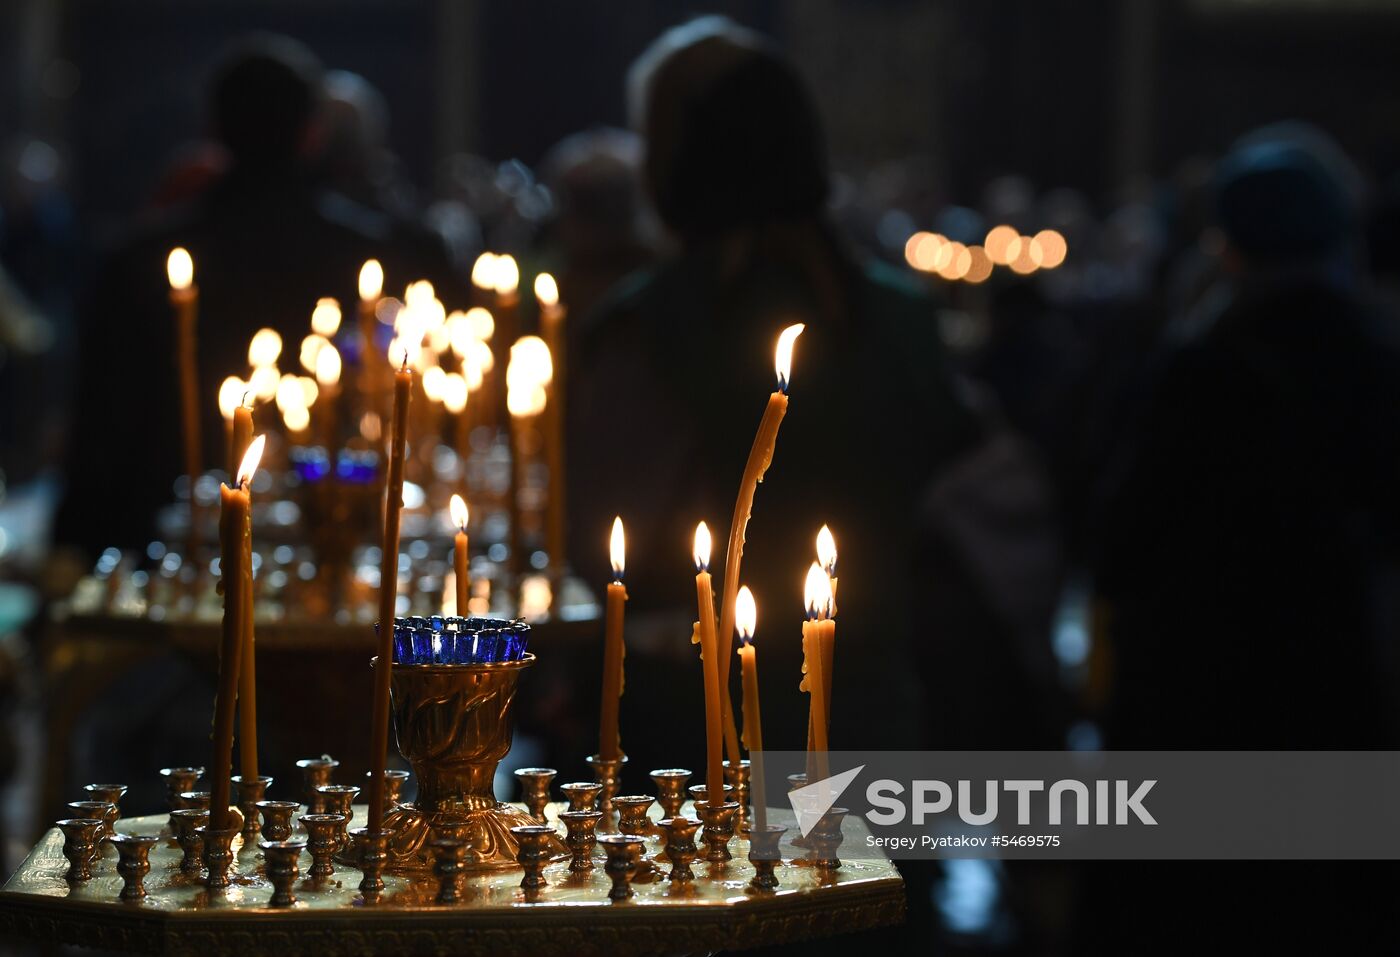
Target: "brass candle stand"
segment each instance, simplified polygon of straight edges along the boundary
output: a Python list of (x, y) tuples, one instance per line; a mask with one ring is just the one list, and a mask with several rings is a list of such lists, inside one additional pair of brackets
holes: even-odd
[(56, 825), (63, 835), (63, 856), (70, 863), (64, 877), (71, 882), (85, 882), (92, 878), (92, 865), (98, 843), (98, 836), (103, 826), (103, 821), (99, 818), (70, 818), (59, 820)]
[(241, 833), (244, 842), (251, 844), (256, 840), (261, 828), (258, 811), (258, 803), (264, 799), (268, 788), (273, 782), (273, 778), (266, 776), (254, 776), (247, 779), (241, 775), (234, 775), (231, 780), (236, 789), (236, 803), (243, 818)]
[(541, 824), (545, 823), (544, 811), (550, 800), (549, 793), (550, 783), (557, 774), (556, 769), (540, 768), (523, 768), (514, 771), (514, 775), (521, 787), (521, 799), (534, 819)]
[(335, 769), (340, 762), (326, 755), (319, 758), (300, 759), (296, 762), (303, 775), (303, 790), (302, 803), (308, 807), (309, 813), (324, 813), (317, 787), (330, 784)]
[(685, 786), (693, 773), (686, 769), (659, 769), (651, 772), (650, 777), (657, 790), (657, 802), (660, 807), (663, 818), (673, 818), (677, 816), (686, 798)]
[(292, 817), (300, 808), (298, 802), (262, 800), (256, 806), (262, 817), (261, 833), (268, 842), (284, 842), (290, 838), (293, 830)]
[(742, 759), (737, 764), (729, 760), (723, 761), (723, 772), (726, 784), (733, 788), (733, 796), (739, 805), (737, 820), (737, 826), (741, 832), (747, 833), (751, 816), (750, 795), (751, 765), (749, 759)]
[(139, 901), (147, 896), (144, 879), (151, 869), (149, 854), (151, 850), (161, 839), (158, 835), (115, 834), (110, 842), (117, 848), (119, 859), (116, 869), (123, 879), (123, 887), (120, 893), (120, 899), (124, 901)]
[(619, 790), (622, 771), (629, 758), (624, 754), (615, 759), (605, 759), (595, 753), (586, 759), (594, 774), (594, 780), (601, 785), (597, 808), (607, 815), (614, 811), (613, 800)]

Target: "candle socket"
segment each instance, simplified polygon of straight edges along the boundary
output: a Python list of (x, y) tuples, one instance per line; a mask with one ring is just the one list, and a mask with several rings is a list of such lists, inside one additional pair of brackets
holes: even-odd
[(198, 780), (203, 774), (203, 767), (180, 767), (178, 768), (162, 768), (159, 773), (164, 780), (168, 807), (172, 814), (168, 822), (172, 835), (175, 831), (175, 821), (172, 812), (185, 806), (181, 801), (181, 793), (193, 790)]
[(266, 861), (266, 874), (274, 889), (267, 905), (274, 908), (292, 907), (298, 901), (293, 888), (299, 873), (298, 858), (307, 845), (305, 840), (263, 839), (258, 845), (263, 851)]
[(661, 821), (660, 826), (665, 830), (666, 836), (665, 853), (672, 866), (669, 879), (674, 882), (682, 883), (694, 880), (695, 876), (690, 864), (698, 857), (698, 849), (695, 840), (696, 833), (702, 824), (699, 819), (674, 815)]
[(621, 755), (615, 759), (605, 759), (595, 753), (586, 760), (593, 770), (595, 779), (602, 787), (597, 808), (607, 814), (613, 811), (613, 798), (618, 794), (621, 772), (628, 760), (627, 755)]
[[(103, 801), (112, 805), (113, 809), (112, 824), (120, 818), (120, 802), (128, 790), (127, 786), (123, 784), (116, 784), (105, 783), (101, 784), (88, 784), (83, 788), (88, 800)], [(110, 825), (105, 830), (105, 837), (110, 838), (114, 832)]]
[(326, 813), (316, 788), (330, 783), (335, 768), (339, 766), (339, 761), (328, 757), (301, 759), (295, 763), (302, 772), (303, 778), (303, 802), (311, 814)]
[(577, 812), (598, 810), (597, 805), (602, 789), (602, 785), (595, 782), (572, 782), (561, 785), (560, 789), (568, 803), (568, 810)]
[(726, 783), (734, 788), (734, 798), (739, 804), (737, 826), (740, 833), (748, 833), (751, 813), (750, 796), (751, 765), (749, 759), (742, 759), (736, 764), (729, 760), (723, 761), (723, 771)]
[[(697, 808), (708, 801), (708, 785), (704, 784), (689, 785), (688, 789), (693, 805)], [(734, 788), (730, 785), (723, 785), (723, 796), (725, 803), (734, 799)]]
[(149, 854), (152, 847), (160, 841), (160, 836), (153, 835), (115, 834), (111, 839), (111, 843), (116, 847), (119, 857), (117, 870), (123, 879), (123, 885), (119, 898), (126, 901), (140, 900), (148, 896), (143, 880), (150, 870)]
[[(400, 806), (403, 786), (410, 776), (410, 772), (397, 769), (384, 769), (383, 774), (384, 794), (386, 807), (391, 810)], [(367, 784), (372, 777), (373, 772), (366, 772)]]
[(607, 858), (604, 870), (613, 882), (608, 895), (613, 902), (626, 900), (632, 896), (631, 881), (638, 867), (645, 840), (641, 837), (619, 834), (605, 836), (599, 839), (604, 848)]
[(256, 809), (261, 813), (262, 825), (261, 832), (266, 841), (277, 843), (288, 841), (292, 833), (292, 816), (301, 806), (295, 801), (276, 801), (262, 800), (257, 802)]
[(542, 824), (546, 823), (545, 810), (549, 802), (549, 786), (557, 773), (556, 769), (542, 768), (524, 768), (515, 770), (514, 775), (521, 785), (522, 800), (533, 818)]
[(592, 854), (597, 842), (596, 828), (603, 815), (597, 810), (571, 809), (560, 813), (559, 818), (565, 824), (566, 830), (565, 844), (571, 854), (569, 870), (574, 873), (589, 871), (593, 866)]
[(817, 868), (827, 871), (839, 869), (842, 865), (838, 855), (839, 846), (842, 840), (842, 823), (849, 809), (832, 807), (823, 815), (809, 832), (808, 839), (813, 855), (814, 863)]
[(547, 842), (549, 838), (556, 836), (553, 828), (547, 825), (517, 825), (510, 828), (518, 843), (516, 860), (525, 871), (520, 887), (526, 890), (534, 890), (544, 887), (547, 883), (543, 876), (544, 865), (549, 860), (551, 853)]
[(696, 813), (705, 826), (701, 837), (707, 848), (705, 859), (712, 863), (723, 863), (733, 859), (728, 845), (734, 834), (739, 804), (732, 800), (712, 807), (707, 801), (696, 804)]
[(655, 800), (649, 795), (628, 795), (615, 797), (613, 803), (618, 812), (618, 831), (625, 835), (645, 837), (653, 831), (646, 813)]
[(330, 815), (341, 815), (343, 819), (337, 830), (338, 851), (348, 846), (347, 827), (353, 816), (353, 802), (360, 792), (359, 788), (352, 785), (333, 785), (322, 785), (317, 789), (325, 809), (324, 813)]
[(308, 872), (310, 877), (317, 880), (323, 879), (332, 875), (333, 871), (332, 858), (340, 843), (340, 834), (346, 825), (346, 818), (344, 814), (318, 813), (320, 814), (302, 814), (299, 819), (308, 836), (308, 848), (312, 856), (312, 866)]
[(176, 840), (183, 853), (180, 870), (188, 874), (199, 874), (202, 870), (203, 836), (202, 829), (207, 826), (209, 815), (208, 808), (181, 808), (171, 812)]
[(230, 885), (230, 871), (234, 858), (232, 842), (239, 832), (239, 828), (233, 827), (218, 829), (206, 825), (199, 828), (203, 843), (203, 862), (207, 874), (205, 884), (209, 890), (222, 890)]
[(235, 800), (243, 817), (242, 835), (245, 843), (253, 843), (260, 831), (260, 825), (258, 811), (258, 802), (262, 801), (273, 779), (262, 775), (246, 778), (241, 775), (235, 775), (231, 779), (236, 788)]
[(466, 858), (469, 848), (468, 844), (463, 840), (455, 838), (440, 838), (431, 842), (435, 859), (434, 872), (439, 880), (439, 888), (435, 903), (446, 905), (458, 903), (462, 897), (462, 886)]
[[(787, 787), (789, 792), (805, 787), (808, 779), (806, 773), (798, 773), (790, 774), (786, 776)], [(792, 840), (791, 844), (798, 847), (806, 848), (810, 846), (808, 838), (799, 832)]]
[(750, 845), (748, 858), (755, 870), (755, 875), (749, 884), (754, 888), (766, 891), (775, 890), (780, 884), (774, 872), (776, 867), (781, 861), (780, 843), (787, 829), (779, 825), (767, 825), (761, 828), (755, 826), (750, 831), (749, 837)]
[(113, 827), (118, 812), (115, 805), (105, 801), (89, 800), (69, 802), (67, 806), (76, 818), (101, 820), (102, 825), (97, 834), (92, 849), (91, 859), (95, 861), (101, 851), (101, 844), (109, 839), (114, 832)]
[(385, 883), (382, 876), (388, 861), (388, 850), (389, 842), (395, 831), (381, 828), (373, 830), (367, 827), (354, 829), (353, 833), (358, 853), (360, 867), (363, 876), (359, 887), (365, 903), (377, 903), (385, 887)]
[(78, 817), (58, 820), (56, 825), (64, 836), (63, 853), (70, 866), (65, 876), (69, 882), (84, 882), (92, 878), (91, 868), (103, 823), (102, 819), (94, 817)]
[(650, 777), (657, 790), (657, 802), (661, 809), (663, 818), (673, 818), (679, 816), (681, 808), (685, 800), (685, 786), (693, 772), (686, 769), (659, 769), (651, 772)]
[(182, 809), (195, 809), (210, 810), (211, 794), (207, 791), (186, 791), (180, 793), (179, 798)]

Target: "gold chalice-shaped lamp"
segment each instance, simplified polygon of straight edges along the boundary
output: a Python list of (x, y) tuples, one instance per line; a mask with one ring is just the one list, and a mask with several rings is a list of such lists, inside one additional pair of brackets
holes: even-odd
[[(510, 828), (538, 823), (528, 812), (497, 800), (492, 786), (497, 766), (510, 749), (513, 730), (513, 701), (520, 673), (534, 664), (535, 657), (521, 650), (515, 660), (497, 660), (496, 642), (504, 649), (510, 623), (484, 622), (480, 619), (433, 619), (431, 627), (418, 627), (402, 643), (395, 628), (399, 662), (424, 659), (411, 649), (427, 650), (430, 663), (393, 665), (391, 680), (394, 726), (400, 753), (410, 762), (417, 782), (417, 800), (387, 812), (383, 826), (395, 832), (389, 848), (388, 870), (431, 870), (434, 865), (433, 839), (461, 836), (469, 847), (464, 864), (468, 871), (516, 867), (518, 844)], [(557, 836), (546, 841), (550, 859), (566, 857), (568, 852)]]

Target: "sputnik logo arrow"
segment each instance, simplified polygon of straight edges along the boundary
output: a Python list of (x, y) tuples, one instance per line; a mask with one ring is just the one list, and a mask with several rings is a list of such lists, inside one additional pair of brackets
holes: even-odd
[(790, 791), (788, 797), (795, 814), (801, 834), (806, 837), (822, 816), (826, 814), (865, 766), (863, 765)]

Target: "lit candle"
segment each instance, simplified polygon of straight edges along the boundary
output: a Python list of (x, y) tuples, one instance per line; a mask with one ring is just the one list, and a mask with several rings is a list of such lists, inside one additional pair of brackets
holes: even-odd
[(388, 465), (381, 555), (378, 654), (375, 666), (370, 757), (371, 763), (368, 826), (376, 834), (382, 826), (385, 809), (384, 780), (388, 743), (391, 674), (393, 654), (393, 630), (397, 596), (400, 519), (403, 501), (404, 468), (407, 437), (409, 403), (413, 382), (413, 374), (408, 365), (408, 345), (402, 342), (396, 355), (398, 370), (395, 374), (390, 456)]
[(457, 614), (461, 616), (467, 616), (470, 590), (469, 565), (468, 557), (469, 551), (468, 527), (469, 515), (467, 504), (460, 494), (452, 494), (450, 501), (450, 511), (453, 524), (458, 528), (454, 544), (454, 571)]
[(540, 312), (541, 334), (553, 361), (553, 377), (549, 387), (551, 402), (545, 421), (545, 450), (548, 475), (548, 496), (546, 504), (546, 548), (551, 570), (556, 583), (563, 574), (566, 548), (564, 516), (565, 494), (563, 429), (565, 422), (564, 396), (565, 390), (564, 374), (565, 352), (564, 328), (565, 310), (560, 303), (557, 283), (549, 273), (541, 273), (535, 278), (534, 289)]
[(219, 660), (218, 686), (213, 727), (213, 756), (209, 766), (211, 793), (211, 828), (224, 829), (230, 826), (229, 810), (235, 713), (243, 637), (243, 618), (247, 608), (245, 596), (251, 585), (251, 566), (245, 563), (244, 541), (247, 535), (250, 505), (248, 485), (262, 454), (264, 437), (260, 436), (252, 442), (237, 471), (234, 486), (221, 485), (220, 538), (220, 573), (223, 587), (224, 603)]
[(776, 388), (770, 397), (749, 455), (733, 513), (727, 550), (719, 632), (721, 693), (724, 707), (724, 733), (730, 759), (737, 766), (740, 759), (737, 737), (728, 690), (729, 660), (734, 632), (735, 608), (746, 530), (756, 490), (772, 460), (779, 427), (787, 411), (793, 347), (805, 324), (795, 324), (783, 329), (775, 349)]
[(200, 472), (201, 455), (196, 347), (196, 331), (198, 291), (193, 282), (193, 264), (191, 254), (181, 246), (170, 251), (167, 260), (167, 275), (170, 287), (170, 301), (176, 317), (176, 364), (179, 378), (185, 470), (190, 482), (190, 523), (187, 560), (192, 560), (197, 537), (198, 510), (193, 485)]
[(621, 756), (619, 725), (620, 696), (623, 692), (625, 647), (623, 640), (623, 627), (627, 594), (623, 581), (625, 566), (625, 539), (622, 520), (615, 516), (610, 539), (610, 557), (614, 578), (607, 586), (604, 661), (599, 739), (599, 757), (606, 761), (618, 760)]
[[(358, 278), (360, 335), (361, 339), (361, 391), (376, 399), (379, 391), (379, 357), (375, 343), (375, 332), (377, 320), (377, 306), (382, 293), (384, 278), (383, 268), (377, 260), (371, 258), (362, 265)], [(377, 401), (370, 401), (371, 408), (377, 408)]]
[(508, 491), (509, 549), (509, 568), (511, 585), (517, 585), (524, 570), (525, 550), (520, 507), (520, 495), (525, 479), (525, 450), (535, 444), (529, 434), (547, 407), (547, 386), (552, 377), (552, 360), (547, 347), (538, 336), (523, 336), (512, 345), (505, 381), (507, 385), (506, 404), (510, 419), (507, 430), (509, 455), (511, 462), (510, 483)]
[[(249, 584), (243, 592), (244, 609), (241, 621), (242, 634), (239, 679), (238, 704), (240, 773), (247, 780), (258, 776), (258, 764), (254, 592), (252, 576), (251, 481), (252, 470), (248, 470), (249, 482), (246, 491), (249, 501), (246, 522), (247, 526), (243, 538), (244, 560)], [(235, 411), (235, 441), (242, 441), (239, 453), (240, 464), (251, 445), (252, 419), (251, 409), (243, 403)]]
[[(519, 269), (515, 259), (509, 255), (499, 255), (494, 258), (490, 272), (494, 299), (493, 317), (500, 337), (498, 341), (514, 344), (519, 333), (519, 297), (518, 293)], [(505, 377), (499, 374), (494, 377), (494, 387), (496, 395), (496, 410), (506, 403), (508, 396), (508, 384)]]
[(766, 785), (762, 753), (763, 749), (756, 656), (753, 638), (756, 627), (756, 604), (749, 588), (743, 585), (736, 596), (736, 626), (738, 634), (743, 696), (743, 744), (750, 754), (751, 768), (751, 795), (757, 827), (760, 831), (766, 827)]
[(705, 690), (707, 794), (708, 801), (722, 801), (724, 781), (722, 759), (723, 736), (722, 721), (723, 714), (719, 657), (711, 576), (708, 570), (712, 551), (712, 540), (707, 525), (702, 521), (697, 526), (694, 539), (693, 556), (697, 570), (696, 579), (698, 621), (697, 626), (702, 659), (702, 670)]
[(219, 396), (220, 411), (225, 420), (228, 434), (228, 476), (234, 476), (252, 436), (252, 406), (253, 398), (247, 384), (237, 377), (229, 376), (221, 386)]
[[(828, 577), (831, 594), (829, 614), (818, 616), (822, 626), (819, 635), (819, 643), (821, 650), (826, 699), (829, 705), (831, 699), (834, 652), (836, 597), (838, 582), (836, 575), (837, 553), (834, 537), (827, 525), (823, 525), (817, 534), (816, 547), (819, 564)], [(813, 750), (813, 730), (809, 719), (808, 749)]]
[(803, 643), (805, 680), (804, 688), (809, 694), (809, 728), (811, 735), (809, 750), (809, 779), (814, 781), (826, 777), (825, 769), (828, 721), (827, 681), (824, 674), (820, 617), (825, 615), (831, 603), (830, 582), (822, 567), (813, 561), (807, 574), (804, 591), (806, 618), (803, 624)]
[(323, 443), (333, 463), (338, 445), (337, 436), (338, 421), (337, 408), (339, 393), (339, 381), (342, 370), (342, 362), (339, 352), (334, 345), (324, 345), (318, 352), (315, 361), (314, 378), (320, 390), (320, 402), (321, 410), (319, 414)]

